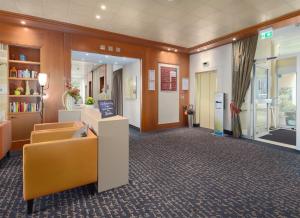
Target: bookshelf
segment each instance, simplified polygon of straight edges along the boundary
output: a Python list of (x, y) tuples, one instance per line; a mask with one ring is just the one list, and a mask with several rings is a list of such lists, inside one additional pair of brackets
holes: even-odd
[(29, 140), (31, 132), (35, 123), (40, 123), (41, 121), (40, 111), (41, 105), (41, 101), (40, 88), (38, 80), (38, 75), (40, 72), (41, 63), (40, 62), (40, 49), (37, 48), (15, 45), (8, 45), (8, 75), (7, 79), (8, 87), (8, 116), (12, 123), (12, 135), (13, 143), (22, 144), (20, 142)]
[(9, 118), (7, 116), (8, 99), (7, 97), (8, 87), (8, 79), (7, 81), (8, 75), (8, 45), (7, 45), (0, 43), (0, 118), (1, 120)]

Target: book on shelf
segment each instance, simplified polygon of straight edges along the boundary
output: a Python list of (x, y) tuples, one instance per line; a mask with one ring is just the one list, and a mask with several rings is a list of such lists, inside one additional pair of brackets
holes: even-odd
[(40, 104), (38, 103), (34, 103), (18, 102), (10, 102), (10, 106), (8, 107), (10, 107), (9, 111), (12, 113), (25, 112), (39, 112), (40, 108)]

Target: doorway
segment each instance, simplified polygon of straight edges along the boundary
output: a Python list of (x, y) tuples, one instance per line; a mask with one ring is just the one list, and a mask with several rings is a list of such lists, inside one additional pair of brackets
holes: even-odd
[(217, 87), (216, 71), (209, 71), (205, 72), (195, 73), (196, 88), (196, 92), (195, 121), (196, 124), (199, 124), (200, 127), (211, 129), (214, 129), (214, 100)]
[(90, 53), (78, 51), (72, 51), (71, 74), (71, 86), (80, 89), (80, 97), (81, 97), (79, 101), (80, 107), (83, 107), (88, 97), (92, 97), (95, 101), (94, 107), (98, 108), (98, 101), (103, 100), (113, 100), (116, 111), (116, 113), (127, 118), (131, 127), (140, 130), (141, 126), (141, 92), (142, 88), (141, 79), (141, 68), (142, 64), (140, 59), (125, 57), (120, 57), (95, 53)]
[(260, 61), (256, 61), (253, 68), (252, 89), (252, 93), (253, 121), (252, 125), (253, 129), (253, 139), (287, 147), (296, 148), (296, 125), (297, 103), (297, 85), (296, 87), (297, 79), (297, 56), (290, 56), (288, 57), (281, 57)]

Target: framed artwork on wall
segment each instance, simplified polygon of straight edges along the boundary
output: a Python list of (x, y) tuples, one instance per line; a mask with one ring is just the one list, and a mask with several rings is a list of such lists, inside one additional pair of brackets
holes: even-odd
[(178, 79), (178, 66), (174, 65), (167, 65), (161, 64), (160, 66), (159, 64), (160, 82), (160, 90), (163, 91), (171, 91), (176, 92), (178, 87), (177, 83)]
[(125, 95), (126, 99), (131, 99), (133, 100), (137, 98), (137, 77), (135, 76), (128, 76), (125, 80)]

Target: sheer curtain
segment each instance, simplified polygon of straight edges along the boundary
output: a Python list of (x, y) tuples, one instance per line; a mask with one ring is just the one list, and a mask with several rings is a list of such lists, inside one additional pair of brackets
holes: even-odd
[(241, 137), (242, 132), (240, 118), (239, 114), (241, 110), (242, 105), (245, 99), (246, 94), (250, 84), (251, 75), (251, 71), (254, 63), (254, 59), (256, 50), (258, 35), (256, 35), (234, 42), (233, 45), (233, 63), (232, 86), (232, 101), (230, 106), (231, 110), (232, 117), (232, 126), (233, 136), (237, 138)]

